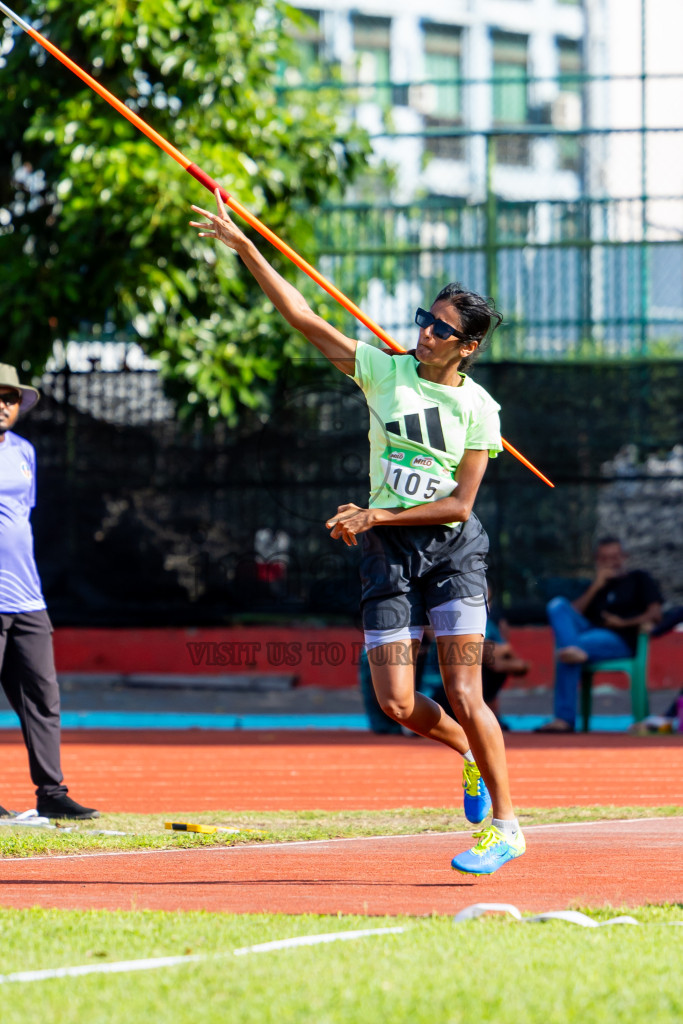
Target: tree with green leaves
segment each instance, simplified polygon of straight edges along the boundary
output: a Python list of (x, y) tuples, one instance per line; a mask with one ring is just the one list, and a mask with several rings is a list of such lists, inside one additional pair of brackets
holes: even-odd
[[(209, 194), (83, 83), (7, 20), (0, 35), (0, 316), (4, 325), (3, 359), (38, 373), (57, 341), (126, 329), (157, 359), (180, 405), (236, 422), (246, 409), (267, 410), (284, 367), (302, 357), (307, 344), (285, 328), (237, 260), (217, 259), (212, 245), (199, 243), (188, 226), (191, 203), (213, 204)], [(304, 16), (279, 0), (69, 0), (30, 0), (18, 12), (160, 132), (307, 258), (313, 258), (316, 208), (328, 200), (338, 200), (367, 163), (368, 137), (345, 119), (341, 90), (331, 87), (282, 90), (283, 70), (298, 64), (292, 29)], [(320, 314), (335, 316), (334, 303), (323, 291), (309, 291)], [(276, 254), (273, 261), (289, 275), (291, 264)]]

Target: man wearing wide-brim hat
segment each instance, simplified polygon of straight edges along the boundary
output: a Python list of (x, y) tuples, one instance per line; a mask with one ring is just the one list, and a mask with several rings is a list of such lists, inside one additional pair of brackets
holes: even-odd
[[(14, 366), (0, 364), (0, 681), (9, 702), (19, 717), (28, 753), (31, 778), (36, 788), (38, 814), (54, 818), (98, 818), (97, 810), (79, 805), (68, 796), (60, 765), (60, 698), (54, 663), (52, 630), (35, 561), (30, 515), (35, 503), (35, 451), (32, 444), (12, 431), (20, 414), (32, 408), (39, 400), (39, 392), (33, 387), (21, 384)], [(0, 816), (8, 813), (0, 807)]]

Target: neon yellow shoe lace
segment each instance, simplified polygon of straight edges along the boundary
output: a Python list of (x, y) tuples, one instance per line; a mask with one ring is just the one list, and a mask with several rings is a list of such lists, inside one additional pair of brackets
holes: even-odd
[(474, 797), (479, 796), (479, 790), (478, 783), (481, 778), (481, 774), (475, 762), (465, 761), (463, 765), (463, 787), (469, 796)]
[(485, 853), (488, 848), (495, 845), (499, 842), (507, 840), (501, 831), (491, 824), (490, 826), (478, 832), (473, 832), (473, 838), (480, 840), (476, 844), (472, 849), (472, 852), (481, 855)]

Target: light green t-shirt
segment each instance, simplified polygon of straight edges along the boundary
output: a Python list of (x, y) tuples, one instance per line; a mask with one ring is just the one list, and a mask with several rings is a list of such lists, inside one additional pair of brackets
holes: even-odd
[(433, 383), (418, 377), (419, 362), (411, 355), (390, 355), (371, 345), (358, 341), (353, 378), (364, 392), (370, 412), (370, 507), (410, 507), (449, 496), (455, 489), (454, 474), (466, 449), (487, 450), (492, 458), (502, 451), (498, 405), (484, 389), (464, 374), (460, 388)]

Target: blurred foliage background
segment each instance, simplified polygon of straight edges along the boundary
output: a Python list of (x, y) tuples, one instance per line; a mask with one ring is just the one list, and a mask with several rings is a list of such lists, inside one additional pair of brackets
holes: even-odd
[[(160, 361), (162, 374), (182, 416), (194, 411), (233, 423), (266, 412), (276, 398), (283, 365), (307, 378), (306, 342), (288, 329), (236, 258), (210, 240), (202, 242), (188, 226), (192, 203), (211, 206), (214, 200), (171, 159), (6, 18), (0, 72), (0, 264), (0, 317), (5, 325), (4, 359), (28, 372), (40, 373), (56, 340), (106, 338), (122, 331)], [(281, 102), (275, 89), (282, 66), (298, 60), (291, 33), (305, 16), (277, 0), (254, 3), (237, 0), (70, 0), (33, 0), (17, 12), (140, 115), (306, 257), (312, 259), (315, 214), (321, 203), (340, 199), (357, 176), (370, 174), (368, 137), (344, 116), (344, 94), (333, 88), (303, 91)], [(296, 279), (326, 318), (339, 316), (334, 302), (296, 271)], [(291, 264), (270, 249), (274, 264), (289, 275)]]

